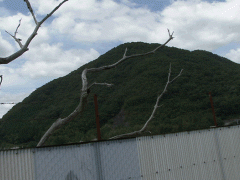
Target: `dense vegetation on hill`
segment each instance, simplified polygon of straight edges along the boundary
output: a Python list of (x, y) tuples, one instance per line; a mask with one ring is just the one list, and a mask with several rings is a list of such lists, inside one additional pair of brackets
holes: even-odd
[[(218, 124), (223, 126), (223, 120), (240, 117), (239, 105), (240, 99), (240, 65), (232, 62), (227, 59), (202, 50), (189, 51), (172, 47), (165, 47), (158, 50), (155, 54), (144, 57), (130, 59), (118, 66), (117, 68), (97, 73), (88, 74), (89, 84), (93, 82), (105, 82), (115, 84), (111, 87), (99, 86), (94, 86), (89, 97), (87, 108), (83, 115), (78, 117), (73, 121), (54, 133), (51, 138), (47, 141), (47, 144), (59, 144), (83, 141), (88, 141), (96, 138), (96, 128), (93, 95), (97, 93), (98, 99), (102, 138), (106, 139), (115, 135), (140, 129), (150, 115), (156, 100), (157, 95), (162, 92), (167, 80), (169, 65), (172, 64), (172, 77), (176, 76), (184, 68), (183, 73), (174, 83), (170, 85), (167, 92), (161, 100), (163, 106), (159, 108), (155, 117), (148, 126), (147, 130), (154, 134), (160, 134), (208, 128), (214, 125), (208, 93), (212, 92)], [(84, 68), (97, 67), (114, 63), (123, 56), (125, 48), (128, 47), (128, 54), (142, 53), (153, 49), (159, 44), (148, 44), (139, 42), (137, 43), (129, 43), (123, 44), (111, 50), (97, 59), (85, 65), (65, 76), (54, 80), (39, 88), (21, 102), (13, 107), (6, 115), (4, 115), (0, 124), (0, 147), (19, 146), (35, 146), (44, 133), (57, 118), (66, 116), (73, 111), (79, 102), (79, 96), (81, 88), (81, 74)], [(142, 135), (149, 135), (147, 132)]]

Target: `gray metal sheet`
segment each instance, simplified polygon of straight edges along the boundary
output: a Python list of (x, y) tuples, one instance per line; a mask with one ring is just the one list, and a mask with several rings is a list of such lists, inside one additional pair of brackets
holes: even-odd
[(96, 168), (94, 156), (94, 150), (91, 144), (85, 144), (81, 145), (61, 146), (55, 147), (51, 147), (36, 149), (35, 156), (36, 180), (73, 180), (77, 179), (86, 180), (97, 179), (96, 174)]
[(79, 145), (56, 147), (51, 147), (36, 149), (35, 156), (36, 179), (43, 180), (56, 180), (74, 179), (89, 180), (103, 180), (134, 179), (140, 179), (140, 171), (138, 157), (136, 139), (129, 139), (127, 140), (121, 140), (102, 142), (96, 142), (83, 145)]
[(0, 151), (0, 179), (3, 180), (33, 180), (35, 172), (34, 171), (34, 167), (33, 154), (31, 150), (32, 149), (20, 149), (18, 150), (12, 150), (4, 151)]
[(219, 128), (215, 130), (215, 131), (219, 146), (219, 151), (220, 149), (222, 163), (223, 171), (226, 180), (227, 179), (239, 179), (240, 177), (240, 157), (239, 153), (240, 149), (240, 131), (239, 126), (233, 126), (231, 127)]
[(162, 135), (150, 137), (143, 137), (137, 138), (141, 170), (141, 173), (143, 177), (142, 179), (146, 179), (153, 180), (158, 179), (165, 180), (173, 179), (178, 180), (209, 179), (222, 179), (221, 169), (216, 148), (213, 130), (204, 130), (200, 131), (196, 131), (173, 134)]
[(139, 162), (138, 158), (137, 145), (135, 137), (134, 139), (129, 139), (110, 141), (98, 143), (100, 151), (101, 158), (102, 176), (104, 180), (121, 180), (134, 179), (136, 180), (141, 179), (140, 172)]

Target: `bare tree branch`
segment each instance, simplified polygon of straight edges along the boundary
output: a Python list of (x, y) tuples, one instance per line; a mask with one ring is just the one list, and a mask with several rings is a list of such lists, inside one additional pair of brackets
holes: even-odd
[[(9, 34), (17, 41), (20, 46), (21, 48), (21, 49), (11, 55), (7, 57), (1, 58), (0, 56), (0, 64), (7, 64), (19, 57), (24, 53), (27, 51), (28, 51), (28, 47), (31, 42), (33, 39), (37, 34), (37, 32), (43, 22), (47, 20), (60, 6), (68, 0), (64, 0), (48, 14), (39, 22), (37, 22), (37, 21), (34, 14), (30, 4), (28, 0), (24, 0), (27, 4), (28, 8), (32, 14), (34, 20), (36, 24), (36, 26), (34, 30), (27, 40), (24, 45), (20, 45), (21, 43), (20, 42), (21, 40), (16, 38), (16, 37), (11, 35), (11, 34), (7, 32)], [(20, 25), (20, 23), (17, 28), (18, 29)]]
[(14, 36), (9, 33), (9, 32), (5, 30), (5, 32), (6, 32), (11, 36), (13, 37), (15, 41), (19, 44), (20, 48), (24, 47), (23, 46), (21, 42), (21, 39), (17, 38), (16, 36), (18, 32), (17, 31), (21, 24), (21, 20), (20, 18), (19, 23), (14, 34)]
[(0, 88), (1, 86), (1, 85), (3, 78), (1, 74), (0, 76), (1, 80), (0, 81)]
[(162, 106), (161, 104), (159, 107), (159, 102), (161, 98), (166, 92), (169, 85), (171, 83), (179, 77), (182, 74), (183, 68), (180, 72), (174, 79), (170, 81), (171, 73), (171, 63), (170, 66), (168, 75), (168, 79), (164, 89), (161, 94), (157, 97), (157, 100), (153, 109), (152, 113), (149, 118), (144, 125), (140, 130), (129, 133), (119, 135), (109, 138), (111, 139), (115, 139), (137, 135), (141, 134), (142, 132), (146, 130), (147, 126), (152, 119), (153, 119), (156, 112), (157, 108)]
[(19, 24), (16, 29), (14, 36), (16, 37), (17, 31), (21, 24), (21, 20), (23, 19), (20, 19), (19, 22)]
[[(169, 39), (163, 44), (157, 47), (157, 48), (152, 51), (146, 52), (148, 53), (129, 55), (131, 56), (126, 56), (127, 50), (127, 48), (125, 51), (122, 59), (119, 60), (115, 63), (110, 65), (104, 66), (97, 68), (84, 69), (82, 73), (82, 88), (80, 97), (80, 101), (78, 105), (74, 111), (68, 116), (62, 119), (62, 118), (57, 119), (51, 126), (43, 136), (37, 145), (37, 147), (43, 146), (44, 144), (54, 131), (60, 128), (72, 120), (78, 115), (83, 113), (85, 106), (86, 108), (87, 100), (90, 91), (90, 87), (95, 84), (97, 83), (93, 83), (92, 85), (88, 86), (87, 75), (88, 72), (99, 72), (99, 71), (111, 69), (115, 67), (126, 60), (132, 58), (142, 56), (144, 56), (155, 53), (156, 50), (166, 45), (169, 41), (173, 39), (173, 32), (171, 35), (168, 29), (169, 35)], [(102, 84), (106, 85), (105, 83)]]
[(28, 0), (24, 0), (26, 3), (29, 10), (32, 15), (36, 25), (39, 23), (37, 21), (35, 15), (31, 6), (31, 5)]
[(86, 77), (87, 69), (85, 69), (82, 73), (82, 89), (80, 97), (80, 101), (78, 105), (74, 111), (68, 116), (67, 117), (62, 119), (60, 118), (55, 121), (43, 136), (37, 145), (37, 147), (42, 146), (43, 146), (46, 141), (51, 135), (54, 131), (58, 129), (72, 120), (78, 115), (82, 113), (84, 110), (87, 103), (87, 98), (89, 93), (87, 91), (87, 81)]
[(67, 1), (69, 0), (65, 0), (63, 1), (56, 7), (48, 14), (47, 15), (46, 17), (42, 19), (43, 20), (39, 22), (40, 24), (40, 25), (54, 13), (61, 5)]
[(97, 83), (95, 82), (91, 84), (88, 88), (89, 89), (94, 85), (103, 85), (108, 87), (113, 86), (113, 84), (103, 83)]
[[(141, 56), (145, 56), (150, 54), (154, 54), (156, 51), (157, 50), (162, 47), (164, 46), (175, 37), (173, 37), (173, 32), (170, 36), (170, 32), (169, 35), (169, 39), (163, 44), (159, 46), (152, 51), (146, 52), (148, 53), (139, 54), (135, 54), (128, 56), (126, 56), (127, 51), (127, 47), (125, 50), (125, 52), (122, 59), (121, 59), (115, 63), (111, 65), (99, 67), (100, 68), (93, 68), (87, 70), (90, 72), (96, 72), (109, 69), (116, 67), (118, 65), (128, 59)], [(169, 33), (169, 30), (168, 31)]]

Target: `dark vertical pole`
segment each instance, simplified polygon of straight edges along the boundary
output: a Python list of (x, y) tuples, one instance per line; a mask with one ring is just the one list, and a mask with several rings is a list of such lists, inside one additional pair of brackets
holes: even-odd
[(97, 96), (98, 95), (94, 94), (94, 98), (95, 108), (95, 112), (96, 120), (97, 130), (98, 140), (101, 140), (100, 123), (99, 120), (98, 105), (97, 100)]
[(209, 96), (212, 109), (213, 117), (215, 126), (217, 127), (217, 125), (215, 113), (214, 109), (213, 102), (211, 94), (211, 92), (209, 92)]

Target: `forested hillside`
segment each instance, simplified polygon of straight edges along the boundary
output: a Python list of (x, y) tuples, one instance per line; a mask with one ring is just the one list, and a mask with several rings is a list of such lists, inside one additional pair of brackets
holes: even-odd
[[(172, 77), (176, 76), (183, 68), (184, 70), (181, 76), (169, 86), (168, 90), (161, 100), (163, 106), (158, 109), (155, 117), (150, 123), (147, 129), (152, 134), (161, 134), (207, 128), (214, 125), (208, 93), (212, 93), (218, 124), (223, 126), (223, 120), (240, 117), (239, 105), (240, 99), (240, 65), (232, 62), (226, 58), (220, 57), (209, 52), (200, 50), (190, 51), (169, 47), (164, 47), (152, 55), (130, 59), (113, 69), (88, 75), (89, 85), (93, 82), (105, 82), (115, 84), (112, 87), (96, 86), (92, 88), (89, 96), (87, 108), (84, 114), (54, 133), (47, 142), (47, 144), (57, 144), (70, 143), (82, 141), (88, 141), (96, 138), (96, 132), (95, 113), (93, 97), (97, 93), (101, 128), (102, 138), (107, 139), (115, 135), (140, 129), (149, 117), (152, 111), (158, 94), (161, 93), (167, 80), (169, 65), (172, 64)], [(126, 46), (128, 50), (127, 54), (143, 53), (151, 50), (158, 46), (158, 44), (148, 44), (139, 42), (137, 43), (129, 43), (123, 44), (111, 50), (97, 59), (85, 65), (65, 76), (54, 80), (39, 88), (21, 102), (13, 107), (0, 121), (0, 141), (1, 147), (22, 146), (35, 146), (45, 132), (57, 118), (66, 116), (73, 111), (79, 102), (79, 97), (81, 89), (81, 74), (84, 68), (97, 67), (110, 64), (115, 62), (123, 56)], [(142, 135), (149, 135), (148, 131)]]

